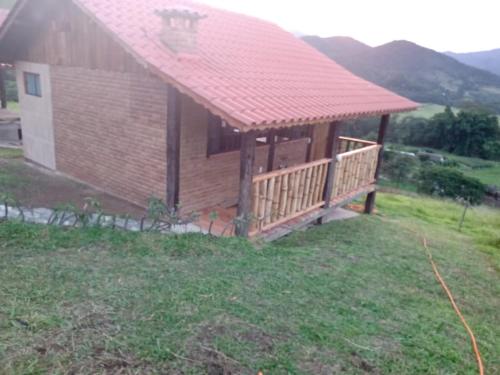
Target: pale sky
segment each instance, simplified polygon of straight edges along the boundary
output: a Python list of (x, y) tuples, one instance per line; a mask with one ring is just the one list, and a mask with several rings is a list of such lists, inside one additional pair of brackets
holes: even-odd
[(500, 48), (500, 0), (348, 0), (198, 0), (210, 5), (255, 16), (278, 24), (289, 31), (324, 36), (350, 36), (372, 46), (376, 46), (394, 40), (404, 39), (440, 51), (468, 52)]

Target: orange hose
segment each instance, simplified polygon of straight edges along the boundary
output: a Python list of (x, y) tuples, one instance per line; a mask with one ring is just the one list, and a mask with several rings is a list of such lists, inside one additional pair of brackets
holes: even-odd
[(459, 317), (462, 323), (466, 329), (469, 335), (476, 358), (479, 372), (480, 375), (484, 375), (484, 369), (479, 349), (473, 332), (469, 326), (455, 302), (454, 297), (441, 276), (434, 261), (431, 253), (428, 247), (426, 238), (422, 236), (423, 245), (426, 251), (434, 272), (436, 277), (447, 295), (456, 313)]

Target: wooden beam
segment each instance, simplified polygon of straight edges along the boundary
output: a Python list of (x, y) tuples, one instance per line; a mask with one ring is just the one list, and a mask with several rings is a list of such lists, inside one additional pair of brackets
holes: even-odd
[(252, 195), (253, 173), (255, 156), (256, 140), (256, 134), (253, 132), (241, 133), (240, 167), (240, 179), (239, 196), (237, 213), (236, 234), (237, 236), (248, 237), (252, 218)]
[(180, 171), (180, 137), (181, 115), (181, 94), (176, 88), (168, 84), (167, 89), (168, 96), (167, 101), (167, 115), (166, 158), (166, 201), (167, 209), (172, 213), (178, 209), (179, 201)]
[[(339, 142), (339, 134), (341, 123), (339, 122), (331, 122), (329, 129), (329, 135), (326, 152), (326, 157), (332, 159), (328, 166), (326, 181), (324, 192), (323, 200), (325, 200), (324, 209), (328, 209), (331, 204), (331, 197), (334, 186), (335, 176), (335, 169), (337, 160), (336, 158)], [(321, 216), (318, 221), (319, 224), (323, 224), (325, 216)]]
[(277, 133), (275, 129), (271, 129), (267, 135), (268, 139), (269, 148), (267, 164), (267, 172), (271, 172), (274, 168), (275, 151), (276, 147), (276, 137)]
[(308, 162), (312, 161), (312, 154), (314, 138), (314, 127), (313, 125), (309, 125), (308, 128), (308, 133), (309, 141), (307, 146), (306, 155), (306, 162)]
[[(376, 169), (375, 174), (375, 181), (378, 181), (379, 176), (382, 163), (384, 147), (385, 136), (390, 120), (390, 114), (382, 115), (379, 129), (377, 143), (382, 146), (379, 151)], [(371, 214), (373, 211), (375, 206), (376, 192), (375, 190), (367, 195), (364, 212), (367, 214)]]
[(5, 69), (1, 67), (0, 68), (0, 97), (1, 107), (2, 109), (6, 109), (7, 107), (7, 96), (5, 82)]

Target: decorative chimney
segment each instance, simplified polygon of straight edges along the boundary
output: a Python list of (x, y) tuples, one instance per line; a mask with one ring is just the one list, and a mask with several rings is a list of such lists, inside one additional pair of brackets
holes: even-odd
[(178, 6), (178, 7), (161, 10), (157, 10), (156, 14), (162, 18), (163, 22), (163, 28), (160, 35), (161, 40), (166, 46), (176, 53), (180, 53), (195, 54), (197, 49), (198, 21), (206, 17), (206, 16), (190, 8)]

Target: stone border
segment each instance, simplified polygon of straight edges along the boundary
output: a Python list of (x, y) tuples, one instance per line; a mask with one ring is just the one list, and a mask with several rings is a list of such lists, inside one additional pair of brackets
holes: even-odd
[[(177, 225), (171, 225), (160, 223), (160, 227), (155, 227), (155, 223), (151, 219), (139, 220), (117, 216), (96, 213), (89, 215), (88, 227), (97, 227), (123, 230), (133, 232), (157, 232), (165, 234), (174, 234), (197, 233), (208, 234), (202, 228), (192, 223)], [(83, 226), (80, 220), (76, 217), (74, 212), (65, 211), (61, 211), (45, 208), (34, 208), (16, 207), (0, 204), (0, 220), (7, 220), (18, 221), (35, 224), (82, 228)]]

